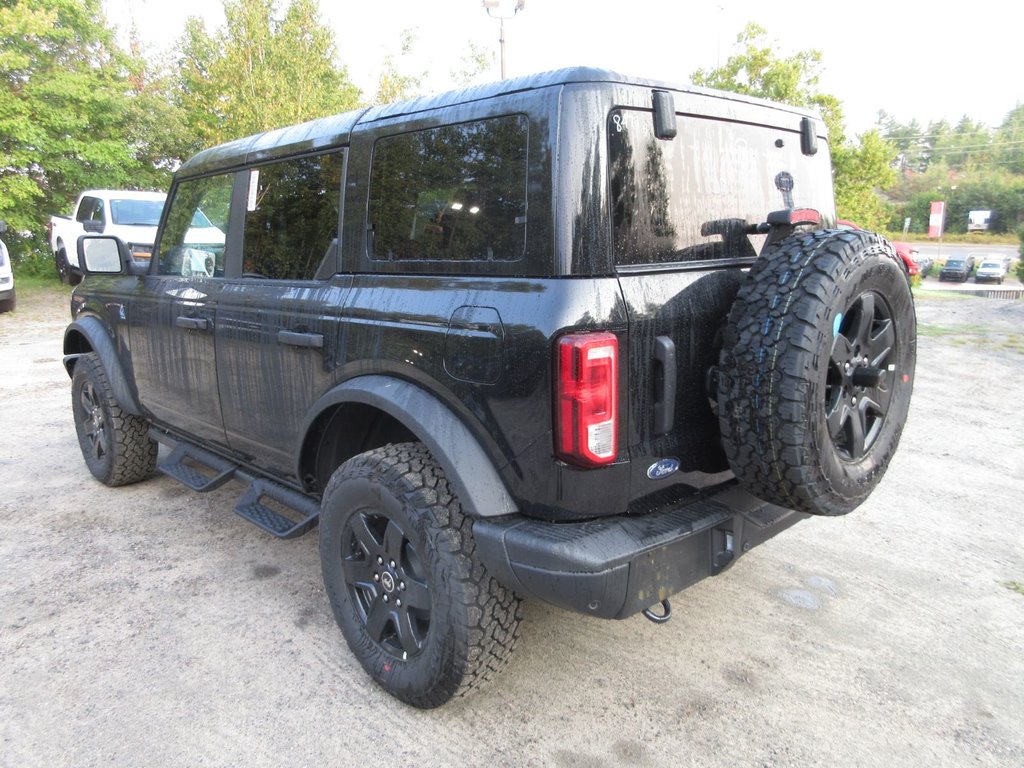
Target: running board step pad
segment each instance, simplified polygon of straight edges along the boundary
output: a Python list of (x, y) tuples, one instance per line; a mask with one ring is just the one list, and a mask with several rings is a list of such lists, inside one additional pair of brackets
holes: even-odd
[[(158, 465), (158, 470), (172, 477), (196, 492), (207, 492), (220, 487), (233, 477), (238, 469), (237, 465), (198, 447), (183, 442), (177, 443), (167, 461)], [(212, 475), (206, 475), (194, 467), (185, 464), (186, 459), (214, 471)]]
[[(278, 485), (263, 480), (257, 479), (252, 482), (235, 507), (235, 512), (259, 527), (275, 536), (285, 539), (297, 538), (310, 530), (318, 523), (319, 508), (317, 504), (307, 497)], [(264, 498), (272, 499), (290, 510), (294, 510), (298, 519), (292, 519), (261, 503)]]

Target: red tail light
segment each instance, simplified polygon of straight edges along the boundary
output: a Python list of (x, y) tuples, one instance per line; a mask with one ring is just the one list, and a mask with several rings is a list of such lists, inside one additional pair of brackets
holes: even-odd
[(618, 413), (618, 339), (610, 332), (565, 335), (557, 343), (557, 375), (555, 440), (557, 456), (566, 462), (587, 467), (596, 467), (612, 463), (617, 455)]

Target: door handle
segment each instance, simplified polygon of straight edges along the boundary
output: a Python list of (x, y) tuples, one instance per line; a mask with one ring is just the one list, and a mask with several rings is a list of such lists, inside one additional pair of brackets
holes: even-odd
[(654, 414), (654, 434), (664, 434), (671, 431), (675, 420), (674, 412), (675, 408), (677, 381), (676, 351), (674, 343), (669, 336), (657, 336), (654, 343), (654, 357), (660, 363), (662, 388), (660, 399), (656, 399), (653, 410)]
[(178, 327), (194, 330), (208, 330), (209, 322), (207, 318), (198, 318), (183, 316), (178, 316), (175, 321), (175, 325)]
[(323, 349), (324, 338), (322, 334), (310, 333), (303, 333), (284, 330), (280, 330), (277, 336), (279, 343), (306, 348)]

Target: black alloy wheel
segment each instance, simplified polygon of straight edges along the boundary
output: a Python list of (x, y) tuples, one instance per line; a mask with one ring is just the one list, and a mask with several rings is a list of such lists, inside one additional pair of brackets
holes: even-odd
[(111, 449), (110, 438), (102, 401), (92, 381), (86, 379), (81, 386), (75, 411), (80, 427), (80, 432), (84, 435), (83, 450), (86, 454), (97, 462), (105, 462)]
[(883, 296), (873, 291), (867, 291), (857, 297), (844, 314), (839, 316), (828, 369), (826, 389), (826, 416), (829, 434), (839, 455), (847, 461), (859, 461), (871, 450), (880, 433), (889, 409), (892, 392), (891, 380), (894, 373), (887, 368), (897, 355), (897, 343), (891, 309)]
[(349, 518), (342, 539), (342, 561), (345, 583), (367, 634), (383, 651), (403, 660), (416, 656), (423, 650), (431, 620), (431, 600), (424, 563), (400, 523), (382, 509), (361, 509)]

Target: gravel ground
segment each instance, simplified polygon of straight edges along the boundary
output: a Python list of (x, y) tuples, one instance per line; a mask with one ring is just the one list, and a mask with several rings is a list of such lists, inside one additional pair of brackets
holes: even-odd
[(70, 414), (69, 381), (59, 361), (68, 305), (64, 292), (25, 290), (17, 312), (0, 320), (0, 766), (286, 766), (352, 764), (623, 766), (1024, 765), (1024, 517), (1024, 420), (1020, 402), (1024, 368), (1024, 301), (927, 297), (917, 303), (921, 332), (915, 399), (900, 451), (878, 491), (847, 518), (807, 520), (739, 560), (731, 570), (674, 598), (674, 620), (660, 627), (638, 617), (621, 622), (594, 621), (529, 601), (518, 654), (501, 678), (469, 698), (428, 713), (402, 706), (368, 681), (336, 629), (320, 581), (315, 534), (288, 543), (274, 540), (232, 513), (237, 486), (198, 496), (164, 476), (124, 489), (107, 489), (92, 480), (81, 458)]

